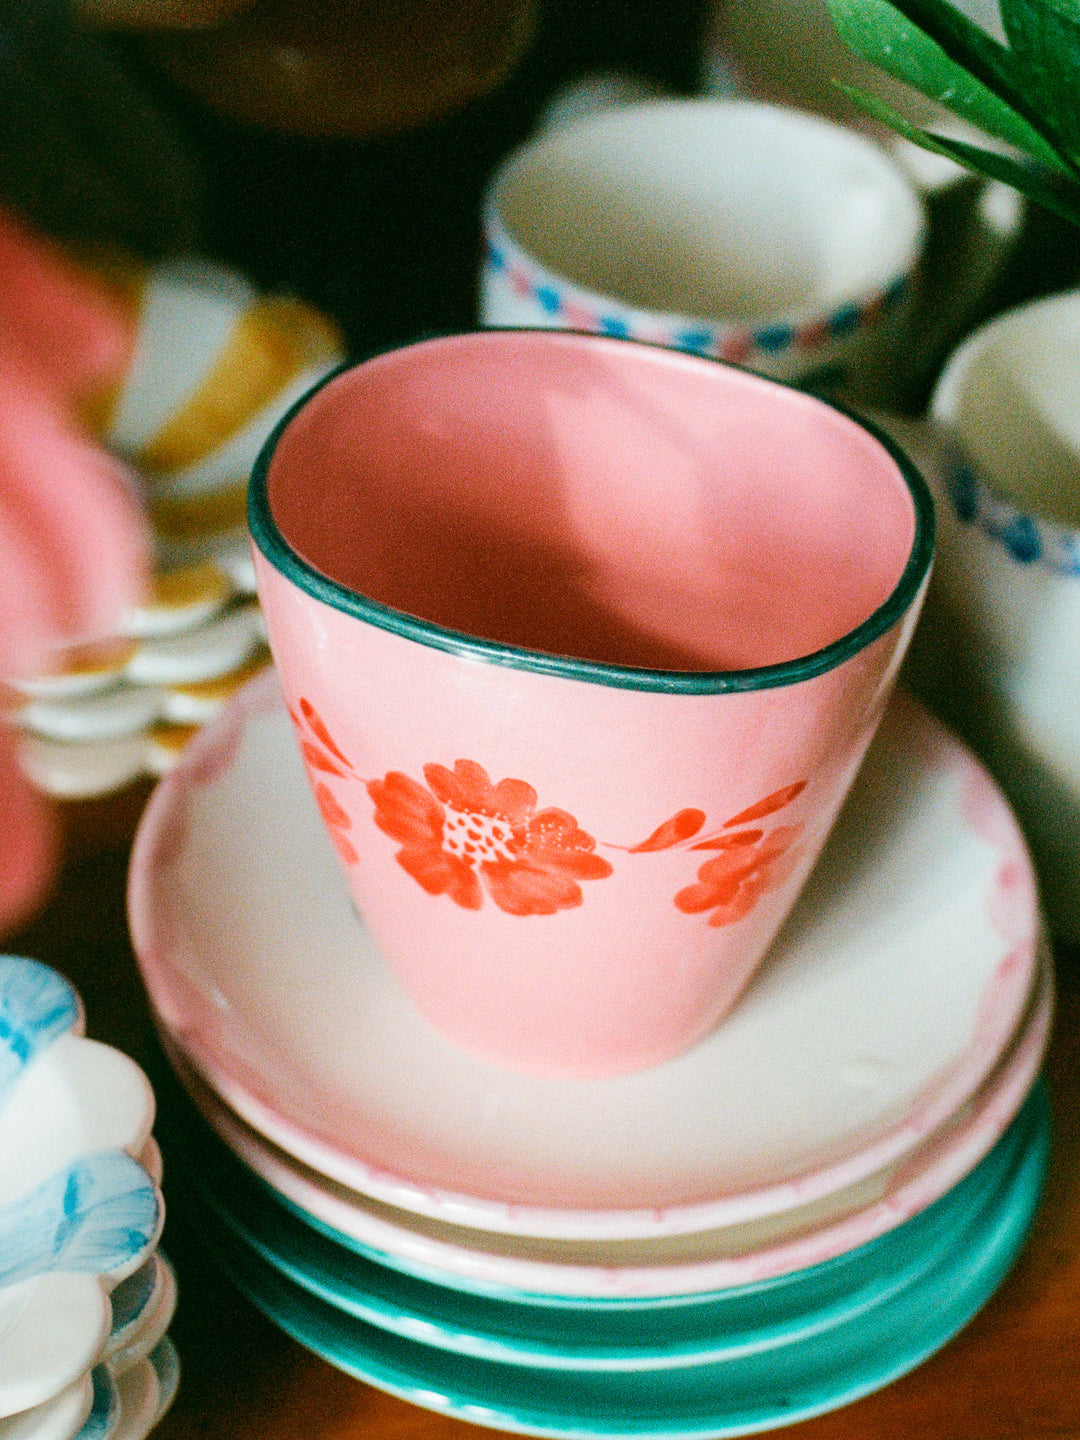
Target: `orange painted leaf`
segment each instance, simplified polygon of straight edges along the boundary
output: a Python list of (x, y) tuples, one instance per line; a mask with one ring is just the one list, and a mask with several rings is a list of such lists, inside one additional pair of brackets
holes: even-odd
[(724, 828), (745, 824), (773, 813), (791, 803), (805, 788), (807, 782), (803, 780), (776, 791), (724, 822)]
[(352, 828), (352, 823), (348, 814), (336, 799), (326, 785), (321, 782), (315, 787), (315, 798), (326, 824), (336, 831)]
[(354, 847), (346, 836), (337, 831), (331, 831), (330, 836), (335, 847), (346, 864), (353, 865), (358, 863), (359, 857)]
[(308, 740), (301, 740), (301, 748), (305, 759), (312, 768), (343, 778), (347, 778), (348, 772), (342, 769), (320, 750)]
[(732, 833), (716, 835), (698, 842), (690, 848), (695, 851), (710, 850), (719, 850), (755, 844), (762, 839), (764, 832), (760, 828)]
[(630, 848), (629, 853), (645, 853), (667, 849), (688, 839), (699, 832), (705, 820), (705, 812), (695, 808), (687, 808), (680, 811), (661, 825), (643, 842)]
[(300, 709), (311, 731), (322, 744), (345, 765), (351, 769), (350, 763), (334, 742), (324, 723), (311, 703), (305, 697), (300, 697)]

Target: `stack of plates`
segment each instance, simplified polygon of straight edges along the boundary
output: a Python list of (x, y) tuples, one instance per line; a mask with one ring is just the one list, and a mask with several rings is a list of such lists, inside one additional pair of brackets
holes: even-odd
[(320, 313), (290, 298), (260, 294), (244, 277), (201, 258), (155, 264), (111, 256), (94, 262), (99, 277), (130, 309), (134, 343), (129, 369), (115, 392), (102, 398), (92, 419), (103, 443), (126, 462), (145, 503), (156, 543), (153, 592), (116, 637), (59, 654), (54, 673), (14, 683), (9, 716), (22, 731), (22, 768), (41, 789), (60, 798), (80, 799), (110, 793), (145, 775), (160, 775), (170, 769), (188, 738), (268, 659), (244, 517), (247, 480), (256, 455), (272, 427), (298, 397), (345, 357), (337, 331)]
[(67, 653), (57, 672), (9, 684), (15, 699), (7, 714), (20, 731), (20, 760), (24, 771), (43, 791), (62, 799), (83, 799), (115, 792), (143, 776), (166, 774), (195, 730), (215, 715), (234, 691), (269, 663), (261, 614), (255, 601), (249, 555), (239, 550), (156, 575), (153, 596), (132, 619), (128, 633), (110, 642)]
[(155, 1099), (145, 1074), (131, 1059), (110, 1047), (84, 1038), (80, 998), (54, 970), (28, 959), (0, 955), (0, 1317), (0, 1440), (142, 1440), (169, 1406), (178, 1384), (178, 1360), (166, 1332), (176, 1304), (175, 1277), (158, 1244), (162, 1219), (160, 1154), (151, 1133)]
[(162, 1136), (189, 1223), (258, 1306), (305, 1345), (354, 1375), (428, 1408), (508, 1430), (559, 1436), (746, 1434), (835, 1407), (886, 1383), (944, 1344), (985, 1302), (1020, 1250), (1038, 1200), (1047, 1152), (1047, 1107), (1039, 1076), (1053, 1001), (1030, 864), (1010, 811), (973, 757), (905, 696), (894, 700), (827, 851), (767, 963), (730, 1018), (690, 1052), (646, 1072), (597, 1082), (550, 1080), (487, 1067), (432, 1033), (389, 977), (349, 900), (309, 791), (272, 672), (245, 688), (156, 790), (137, 837), (129, 886), (133, 938), (173, 1075), (160, 1089)]

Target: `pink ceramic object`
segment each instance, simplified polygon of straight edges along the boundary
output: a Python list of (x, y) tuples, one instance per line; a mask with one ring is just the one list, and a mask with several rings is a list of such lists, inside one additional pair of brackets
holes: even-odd
[(426, 1025), (388, 971), (350, 900), (306, 778), (274, 673), (266, 673), (194, 740), (149, 803), (133, 852), (129, 900), (134, 946), (158, 1021), (169, 1042), (238, 1115), (296, 1161), (375, 1202), (449, 1225), (565, 1242), (667, 1238), (753, 1222), (831, 1198), (912, 1155), (983, 1091), (1029, 1014), (1038, 971), (1039, 919), (1033, 873), (1018, 829), (999, 792), (963, 746), (903, 694), (895, 695), (822, 857), (769, 956), (732, 1015), (699, 1044), (663, 1065), (613, 1079), (571, 1080), (528, 1075), (479, 1062)]
[(192, 1069), (177, 1046), (169, 1045), (171, 1063), (206, 1121), (247, 1166), (297, 1210), (356, 1245), (380, 1251), (390, 1264), (463, 1289), (505, 1287), (529, 1294), (632, 1300), (694, 1294), (766, 1280), (843, 1254), (910, 1220), (961, 1181), (994, 1146), (1024, 1103), (1039, 1072), (1045, 1052), (1053, 1007), (1052, 965), (1044, 955), (1032, 1002), (992, 1073), (946, 1121), (889, 1164), (806, 1203), (722, 1227), (631, 1239), (553, 1239), (472, 1227), (389, 1206), (342, 1185), (305, 1166), (246, 1123)]
[(397, 979), (432, 1026), (471, 1052), (514, 1069), (595, 1077), (648, 1067), (693, 1045), (730, 1010), (788, 913), (825, 840), (883, 711), (920, 607), (932, 554), (933, 508), (920, 476), (868, 428), (813, 397), (700, 357), (607, 338), (555, 332), (490, 331), (422, 342), (340, 373), (303, 402), (269, 440), (254, 473), (250, 502), (257, 580), (272, 649), (316, 797), (358, 906)]
[[(122, 315), (44, 239), (26, 230), (18, 218), (0, 207), (0, 551), (0, 680), (52, 669), (60, 647), (96, 640), (110, 633), (124, 611), (142, 599), (147, 573), (148, 533), (125, 472), (85, 435), (79, 418), (84, 407), (119, 378), (133, 339)], [(0, 736), (0, 929), (15, 929), (42, 902), (58, 861), (58, 836), (50, 811), (24, 780), (12, 739), (4, 732)]]

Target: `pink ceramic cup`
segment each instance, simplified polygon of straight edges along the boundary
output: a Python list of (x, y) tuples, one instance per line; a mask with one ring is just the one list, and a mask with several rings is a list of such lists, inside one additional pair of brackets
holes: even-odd
[(516, 1069), (583, 1078), (642, 1069), (677, 1054), (710, 1031), (735, 1003), (792, 907), (833, 823), (880, 717), (921, 606), (933, 549), (933, 505), (922, 480), (894, 446), (860, 422), (809, 395), (709, 359), (633, 342), (566, 332), (493, 330), (423, 341), (340, 372), (302, 401), (271, 436), (254, 470), (249, 500), (257, 579), (271, 644), (315, 794), (356, 904), (397, 980), (435, 1029), (480, 1057)]

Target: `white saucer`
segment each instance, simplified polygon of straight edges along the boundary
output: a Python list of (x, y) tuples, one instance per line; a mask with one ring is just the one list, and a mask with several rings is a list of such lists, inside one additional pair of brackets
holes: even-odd
[(391, 979), (352, 908), (304, 776), (273, 673), (255, 681), (195, 740), (152, 798), (135, 843), (129, 893), (133, 940), (162, 1030), (226, 1103), (269, 1140), (324, 1175), (386, 1203), (452, 1223), (536, 1236), (613, 1239), (685, 1233), (781, 1213), (851, 1185), (912, 1150), (965, 1103), (993, 1071), (1031, 999), (1040, 930), (1033, 875), (1022, 837), (997, 789), (969, 752), (905, 696), (894, 700), (829, 846), (770, 958), (730, 1018), (689, 1053), (646, 1072), (599, 1082), (556, 1081), (498, 1070), (463, 1054), (426, 1026)]
[(178, 1291), (175, 1273), (164, 1255), (157, 1250), (144, 1267), (125, 1283), (125, 1288), (137, 1279), (141, 1281), (137, 1297), (132, 1297), (124, 1287), (113, 1293), (113, 1328), (100, 1357), (113, 1374), (120, 1374), (150, 1356), (165, 1336), (176, 1310)]
[[(1001, 1138), (1033, 1089), (1045, 1052), (1053, 1008), (1052, 964), (1046, 956), (1031, 1007), (995, 1069), (974, 1096), (912, 1151), (870, 1176), (831, 1195), (774, 1216), (712, 1230), (611, 1241), (538, 1238), (454, 1225), (386, 1205), (325, 1178), (273, 1145), (243, 1121), (173, 1053), (173, 1066), (202, 1118), (239, 1161), (264, 1183), (264, 1209), (273, 1210), (271, 1191), (306, 1225), (346, 1250), (441, 1287), (514, 1300), (543, 1300), (546, 1307), (609, 1299), (623, 1304), (693, 1296), (770, 1280), (847, 1253), (906, 1223), (963, 1180)], [(169, 1123), (179, 1127), (171, 1142), (211, 1197), (217, 1197), (225, 1177), (235, 1170), (162, 1075), (157, 1088)], [(304, 1252), (326, 1244), (308, 1231)]]
[(72, 1440), (84, 1426), (91, 1412), (94, 1399), (94, 1383), (90, 1371), (85, 1371), (71, 1384), (42, 1404), (0, 1420), (0, 1440)]

